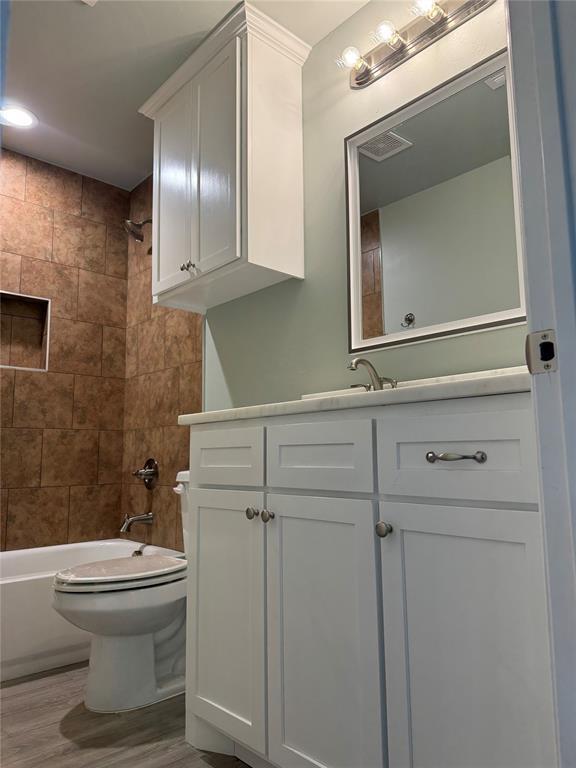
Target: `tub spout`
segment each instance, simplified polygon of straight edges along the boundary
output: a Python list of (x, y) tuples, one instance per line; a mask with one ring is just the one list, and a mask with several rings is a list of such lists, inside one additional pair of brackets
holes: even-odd
[(121, 533), (126, 533), (130, 531), (131, 526), (135, 523), (143, 523), (149, 525), (153, 524), (154, 517), (153, 513), (150, 512), (145, 514), (137, 515), (131, 517), (126, 514), (120, 530)]

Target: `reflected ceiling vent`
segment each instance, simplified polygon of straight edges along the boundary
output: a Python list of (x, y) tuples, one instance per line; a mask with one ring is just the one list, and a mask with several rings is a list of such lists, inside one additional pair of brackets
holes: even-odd
[(493, 91), (505, 85), (506, 81), (506, 75), (504, 70), (496, 73), (484, 80), (485, 84), (489, 86)]
[(359, 149), (360, 153), (375, 161), (380, 162), (412, 146), (412, 142), (391, 131), (388, 131), (374, 138), (363, 145)]

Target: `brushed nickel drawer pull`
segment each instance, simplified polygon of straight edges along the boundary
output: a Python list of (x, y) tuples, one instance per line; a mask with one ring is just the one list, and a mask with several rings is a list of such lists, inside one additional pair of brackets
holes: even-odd
[(426, 452), (426, 460), (430, 463), (434, 463), (437, 461), (445, 461), (450, 462), (454, 461), (471, 460), (481, 464), (485, 463), (487, 460), (487, 454), (483, 451), (478, 451), (473, 454), (468, 455), (446, 452), (437, 454), (433, 451)]
[(252, 520), (256, 517), (258, 517), (260, 513), (259, 510), (252, 507), (247, 507), (245, 511), (245, 514), (248, 520)]
[(267, 523), (275, 518), (275, 512), (264, 509), (261, 514), (261, 519), (263, 523)]

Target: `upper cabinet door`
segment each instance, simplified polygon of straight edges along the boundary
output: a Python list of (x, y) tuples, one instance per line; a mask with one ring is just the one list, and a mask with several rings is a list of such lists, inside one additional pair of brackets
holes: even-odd
[(180, 269), (180, 265), (189, 259), (194, 262), (197, 258), (197, 243), (192, 239), (193, 217), (191, 166), (195, 136), (196, 117), (193, 85), (189, 83), (181, 88), (165, 105), (155, 120), (153, 254), (152, 293), (158, 294), (189, 280), (189, 273)]
[(380, 654), (374, 516), (372, 502), (364, 500), (277, 495), (268, 495), (267, 508), (275, 516), (266, 523), (268, 550), (268, 712), (269, 760), (283, 768), (380, 768), (383, 764)]
[(193, 234), (197, 245), (196, 271), (199, 275), (227, 264), (240, 257), (240, 197), (238, 187), (240, 175), (240, 40), (234, 37), (196, 76), (193, 87), (197, 106), (198, 125), (197, 144), (192, 160), (192, 171), (197, 187), (196, 192), (198, 213)]
[(393, 531), (381, 540), (383, 612), (386, 672), (389, 767), (397, 768), (552, 768), (557, 765), (554, 742), (554, 727), (540, 518), (536, 512), (435, 506), (420, 504), (383, 502), (380, 508), (381, 520), (392, 524)]

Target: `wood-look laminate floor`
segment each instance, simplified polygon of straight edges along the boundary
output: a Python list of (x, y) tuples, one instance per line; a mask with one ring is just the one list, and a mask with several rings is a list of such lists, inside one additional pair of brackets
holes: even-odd
[(90, 712), (83, 706), (83, 694), (87, 673), (86, 665), (77, 665), (5, 683), (0, 692), (1, 719), (0, 724), (0, 768), (247, 768), (236, 758), (197, 751), (184, 742), (184, 695), (142, 709), (120, 714), (103, 715)]

